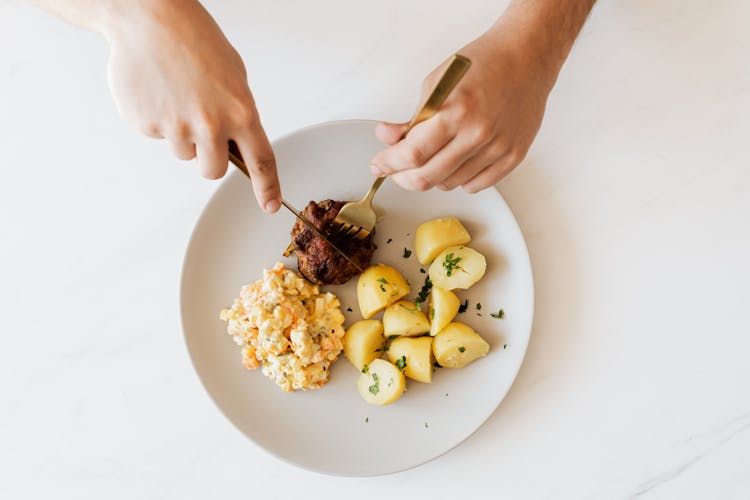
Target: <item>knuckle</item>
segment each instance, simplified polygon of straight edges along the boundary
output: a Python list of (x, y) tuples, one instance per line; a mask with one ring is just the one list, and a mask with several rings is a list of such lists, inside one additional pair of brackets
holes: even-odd
[(156, 138), (161, 137), (160, 128), (156, 123), (149, 121), (142, 121), (138, 122), (136, 126), (140, 133), (150, 137)]
[(526, 150), (518, 148), (511, 148), (507, 156), (507, 161), (511, 168), (512, 168), (520, 164), (524, 159), (526, 155)]
[(474, 128), (472, 132), (472, 138), (474, 143), (479, 145), (483, 145), (491, 141), (494, 136), (494, 129), (493, 124), (488, 121), (482, 121), (477, 124)]
[(203, 138), (212, 138), (219, 134), (220, 128), (219, 120), (214, 116), (212, 114), (205, 111), (200, 111), (197, 116), (194, 125), (197, 135)]
[(423, 166), (427, 160), (426, 155), (423, 150), (418, 147), (414, 146), (407, 150), (407, 159), (410, 164), (416, 166)]
[(187, 139), (190, 135), (190, 127), (188, 123), (182, 120), (179, 120), (172, 124), (170, 128), (169, 137), (176, 139)]
[(257, 174), (264, 176), (270, 175), (276, 173), (276, 163), (275, 158), (271, 157), (254, 157), (251, 163), (253, 171)]
[(416, 191), (425, 191), (430, 189), (434, 185), (429, 179), (424, 176), (419, 175), (413, 178), (411, 183), (413, 187)]

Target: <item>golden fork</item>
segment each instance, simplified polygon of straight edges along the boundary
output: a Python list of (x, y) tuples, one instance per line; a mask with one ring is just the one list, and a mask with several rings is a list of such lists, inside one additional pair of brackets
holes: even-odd
[[(376, 192), (386, 178), (380, 176), (374, 182), (363, 199), (345, 204), (339, 212), (334, 221), (335, 228), (343, 235), (363, 239), (371, 233), (375, 226), (377, 217), (372, 205), (372, 200)], [(459, 54), (455, 54), (424, 104), (418, 111), (411, 121), (401, 137), (402, 140), (414, 126), (432, 117), (438, 110), (448, 96), (464, 75), (471, 65), (471, 60)]]

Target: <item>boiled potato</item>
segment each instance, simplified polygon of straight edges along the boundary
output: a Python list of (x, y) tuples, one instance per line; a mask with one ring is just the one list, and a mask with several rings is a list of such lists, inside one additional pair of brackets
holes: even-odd
[(416, 230), (414, 243), (416, 255), (420, 263), (424, 265), (429, 264), (440, 253), (448, 247), (464, 245), (470, 242), (471, 238), (468, 232), (459, 220), (454, 217), (442, 217), (422, 223)]
[(360, 320), (351, 325), (343, 338), (343, 346), (344, 354), (355, 367), (360, 371), (366, 365), (379, 356), (380, 351), (375, 351), (383, 347), (385, 340), (383, 333), (383, 324), (377, 320)]
[(405, 389), (405, 378), (403, 373), (394, 364), (382, 359), (375, 359), (363, 369), (358, 380), (358, 389), (361, 396), (367, 403), (378, 405), (387, 405), (397, 400), (403, 393)]
[(446, 325), (452, 321), (457, 314), (461, 304), (460, 299), (452, 292), (439, 287), (433, 286), (430, 299), (430, 328), (429, 332), (432, 337), (438, 334)]
[(447, 290), (460, 289), (467, 289), (482, 278), (486, 270), (486, 260), (484, 256), (475, 250), (464, 246), (456, 246), (447, 248), (436, 257), (429, 269), (429, 276), (434, 286)]
[(471, 328), (464, 324), (457, 322), (452, 322), (434, 337), (433, 342), (433, 350), (436, 360), (441, 366), (451, 368), (460, 368), (485, 355), (489, 350), (489, 344)]
[(357, 287), (357, 293), (360, 310), (363, 317), (367, 319), (394, 302), (409, 294), (410, 290), (409, 286), (399, 272), (392, 267), (382, 264), (378, 264), (369, 267), (359, 276)]
[(386, 308), (383, 316), (384, 334), (386, 337), (397, 336), (416, 336), (430, 331), (430, 325), (425, 314), (416, 308), (416, 306), (413, 302), (405, 301), (399, 301)]
[(407, 377), (420, 382), (431, 383), (431, 379), (433, 368), (432, 337), (427, 337), (411, 338), (403, 337), (392, 340), (388, 352), (388, 357), (399, 369), (403, 369), (403, 373)]

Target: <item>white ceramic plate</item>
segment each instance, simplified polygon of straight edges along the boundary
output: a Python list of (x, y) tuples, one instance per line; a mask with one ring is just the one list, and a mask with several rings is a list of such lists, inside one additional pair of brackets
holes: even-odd
[[(283, 460), (317, 472), (350, 476), (378, 475), (404, 470), (435, 458), (467, 439), (493, 412), (508, 391), (520, 367), (528, 343), (533, 315), (533, 284), (529, 258), (523, 237), (512, 213), (496, 189), (470, 196), (459, 190), (447, 193), (437, 190), (422, 193), (408, 192), (387, 181), (378, 193), (375, 201), (386, 212), (377, 229), (375, 261), (390, 264), (401, 270), (412, 286), (412, 297), (418, 293), (425, 277), (415, 256), (403, 258), (404, 247), (413, 250), (413, 232), (422, 221), (448, 215), (460, 217), (474, 239), (470, 245), (486, 255), (488, 264), (486, 276), (470, 290), (458, 292), (462, 300), (469, 298), (469, 309), (457, 318), (477, 330), (492, 346), (487, 356), (460, 370), (437, 369), (431, 385), (407, 380), (407, 391), (396, 403), (383, 407), (368, 406), (358, 395), (356, 384), (358, 373), (343, 355), (332, 369), (330, 382), (320, 390), (285, 393), (259, 371), (247, 371), (241, 364), (240, 350), (225, 332), (225, 324), (217, 318), (220, 310), (231, 305), (242, 285), (260, 278), (263, 269), (281, 260), (296, 270), (296, 260), (282, 258), (294, 217), (283, 211), (274, 216), (263, 215), (255, 203), (249, 181), (236, 171), (223, 182), (199, 218), (185, 256), (181, 290), (182, 321), (186, 341), (194, 366), (208, 393), (223, 412), (248, 438)], [(285, 197), (300, 210), (311, 200), (334, 199), (347, 200), (362, 197), (372, 180), (367, 163), (382, 146), (374, 139), (372, 121), (343, 121), (309, 127), (287, 136), (274, 143)], [(355, 294), (355, 279), (342, 286), (329, 288), (340, 297), (349, 324), (360, 318)], [(504, 319), (494, 319), (489, 314), (504, 309)]]

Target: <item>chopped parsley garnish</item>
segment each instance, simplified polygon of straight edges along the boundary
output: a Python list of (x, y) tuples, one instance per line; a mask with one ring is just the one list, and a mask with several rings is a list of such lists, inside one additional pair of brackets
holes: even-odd
[(386, 292), (386, 290), (383, 285), (384, 284), (380, 284), (380, 289), (382, 292)]
[(408, 258), (411, 256), (412, 252), (413, 251), (406, 249), (408, 248), (404, 248), (403, 257), (404, 258)]
[(483, 315), (481, 313), (477, 313), (477, 316), (481, 317)]
[(424, 423), (425, 428), (428, 428), (429, 427), (427, 422)]
[(365, 422), (366, 423), (370, 422), (369, 421), (369, 417), (366, 417)]
[(384, 284), (389, 284), (389, 283), (386, 278), (382, 277), (381, 277), (376, 280), (376, 281)]
[(426, 301), (429, 294), (431, 290), (433, 285), (431, 279), (426, 275), (424, 283), (417, 297), (414, 302), (417, 310), (421, 311), (421, 304)]
[(478, 302), (476, 305), (476, 309), (479, 310), (481, 310), (481, 303)]
[(392, 334), (388, 336), (388, 339), (391, 340), (396, 338), (400, 336), (399, 334)]
[(390, 244), (392, 242), (392, 238), (389, 238), (386, 243), (386, 244)]
[(464, 353), (466, 349), (464, 348), (466, 347), (460, 346), (458, 349), (460, 353)]
[(348, 307), (347, 310), (348, 312), (352, 312), (353, 311), (351, 307)]
[(405, 369), (406, 365), (406, 360), (405, 355), (402, 355), (402, 357), (396, 360), (395, 364), (397, 368), (402, 371)]
[(507, 349), (507, 344), (504, 344), (503, 347), (503, 349)]
[(503, 309), (502, 308), (496, 313), (491, 313), (490, 316), (494, 317), (492, 318), (500, 319), (504, 318), (504, 316), (505, 314)]
[(400, 303), (399, 306), (413, 313), (414, 312), (418, 309), (416, 308), (410, 308), (405, 305), (406, 304)]
[(434, 309), (430, 309), (430, 320), (434, 320), (435, 315), (435, 311)]
[(460, 269), (459, 262), (463, 259), (460, 257), (454, 257), (454, 254), (451, 252), (446, 255), (442, 264), (446, 271), (446, 275), (449, 277), (452, 276), (453, 271)]
[(420, 268), (420, 273), (424, 274), (427, 272), (422, 268)]
[(458, 310), (458, 313), (464, 313), (468, 308), (468, 300), (467, 298), (463, 304), (462, 303)]
[(372, 373), (372, 377), (374, 382), (374, 384), (370, 385), (368, 389), (371, 394), (376, 395), (379, 393), (379, 378), (377, 374), (378, 373)]
[(375, 350), (374, 352), (387, 352), (389, 349), (389, 347), (387, 343), (384, 343), (381, 347)]
[(361, 372), (363, 373), (367, 373), (369, 369), (368, 365), (366, 364), (365, 364), (362, 369)]

